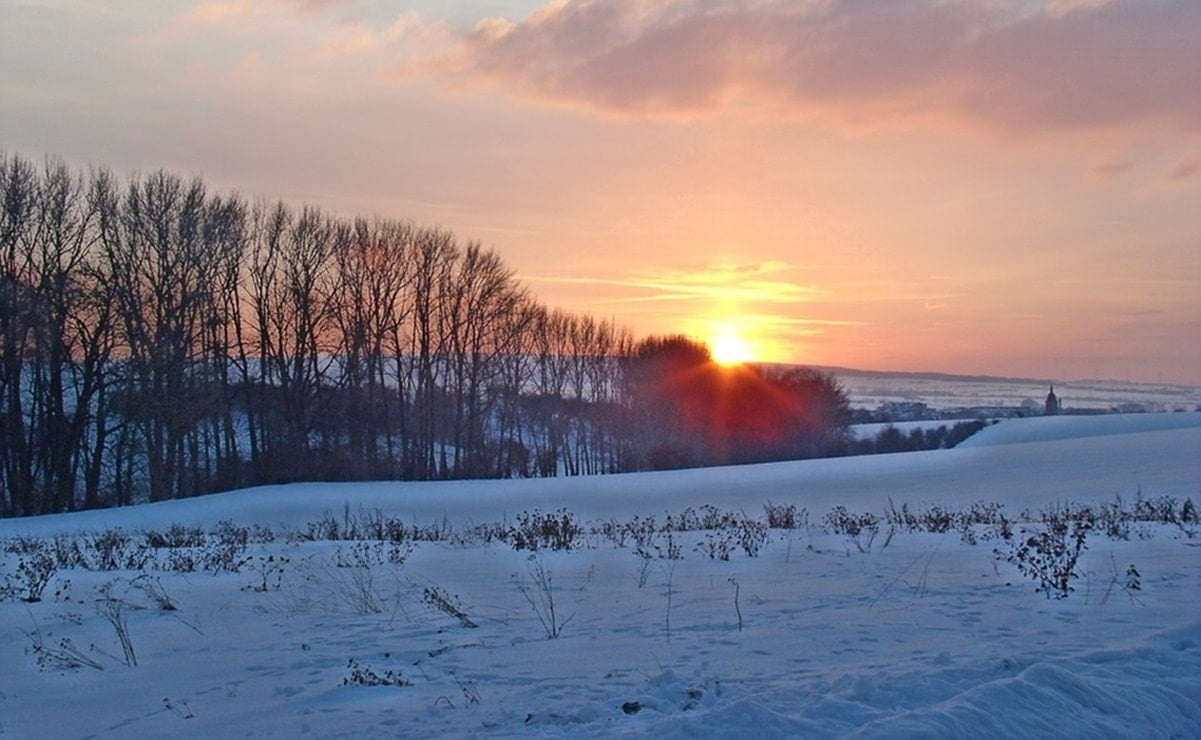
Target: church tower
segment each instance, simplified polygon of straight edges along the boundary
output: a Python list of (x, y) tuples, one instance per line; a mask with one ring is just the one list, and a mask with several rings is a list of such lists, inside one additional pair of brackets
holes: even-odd
[(1059, 415), (1062, 409), (1058, 398), (1054, 392), (1053, 386), (1051, 386), (1050, 391), (1046, 398), (1044, 414), (1048, 416)]

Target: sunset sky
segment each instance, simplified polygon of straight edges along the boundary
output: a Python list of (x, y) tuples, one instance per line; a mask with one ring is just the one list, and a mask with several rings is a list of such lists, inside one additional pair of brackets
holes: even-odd
[(368, 0), (1, 0), (0, 5), (0, 149), (38, 159), (51, 153), (80, 168), (101, 164), (123, 174), (160, 169), (202, 176), (213, 189), (313, 204), (340, 214), (378, 214), (443, 227), (495, 249), (544, 303), (623, 322), (639, 334), (679, 332), (712, 342), (725, 334), (748, 343), (757, 359), (887, 370), (935, 371), (1058, 379), (1104, 378), (1201, 384), (1201, 3), (1196, 0), (606, 0), (423, 2)]

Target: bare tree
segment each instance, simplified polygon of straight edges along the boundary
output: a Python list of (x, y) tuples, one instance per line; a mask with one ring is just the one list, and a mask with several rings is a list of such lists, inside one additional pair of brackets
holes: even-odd
[(337, 273), (336, 285), (329, 299), (340, 342), (337, 354), (341, 367), (339, 382), (341, 415), (351, 455), (362, 462), (365, 475), (392, 474), (396, 450), (392, 424), (395, 400), (388, 388), (388, 372), (396, 367), (393, 353), (401, 351), (395, 340), (410, 308), (403, 298), (412, 278), (406, 252), (412, 243), (413, 227), (403, 222), (356, 219), (350, 236), (336, 253)]
[(545, 313), (545, 309), (526, 294), (502, 320), (504, 324), (500, 331), (511, 340), (509, 351), (497, 355), (493, 391), (495, 395), (494, 423), (496, 435), (493, 468), (495, 476), (504, 478), (532, 476), (530, 451), (524, 397), (537, 364), (533, 327)]
[[(0, 365), (0, 403), (4, 409), (0, 443), (0, 470), (17, 512), (27, 514), (71, 510), (77, 505), (76, 491), (95, 401), (100, 392), (109, 343), (105, 312), (95, 297), (100, 284), (94, 273), (95, 211), (85, 180), (58, 161), (48, 159), (40, 172), (19, 157), (5, 158), (0, 168), (5, 204), (2, 232), (4, 257), (0, 283), (2, 361)], [(5, 507), (0, 493), (0, 511)]]
[(448, 281), (443, 291), (446, 297), (441, 315), (446, 346), (446, 383), (453, 409), (450, 443), (453, 450), (453, 461), (450, 468), (456, 476), (477, 477), (493, 475), (486, 436), (496, 400), (494, 382), (499, 372), (499, 357), (514, 350), (518, 346), (514, 332), (523, 329), (505, 321), (522, 303), (524, 297), (511, 272), (494, 252), (484, 250), (477, 244), (469, 244), (457, 263), (455, 270), (447, 274)]
[[(411, 414), (403, 431), (405, 438), (404, 470), (407, 478), (430, 479), (445, 475), (444, 446), (439, 445), (439, 422), (443, 400), (437, 377), (444, 348), (440, 317), (444, 299), (442, 291), (449, 282), (448, 277), (459, 254), (456, 242), (449, 232), (426, 228), (419, 233), (411, 248), (412, 272), (411, 308), (407, 328), (408, 348), (405, 354), (409, 365), (401, 391), (410, 403)], [(440, 453), (444, 456), (440, 467)]]
[(104, 244), (123, 339), (128, 356), (128, 378), (122, 394), (123, 413), (134, 425), (145, 455), (147, 492), (151, 501), (202, 492), (205, 488), (197, 479), (199, 449), (194, 436), (201, 432), (201, 422), (211, 410), (209, 378), (205, 372), (206, 340), (212, 327), (220, 321), (222, 278), (228, 274), (229, 255), (213, 254), (218, 230), (206, 229), (210, 208), (203, 183), (197, 179), (186, 181), (161, 171), (144, 178), (134, 178), (126, 190), (116, 227), (105, 232)]
[(563, 402), (569, 372), (568, 339), (573, 318), (561, 310), (544, 310), (536, 318), (532, 325), (537, 360), (536, 373), (531, 383), (532, 391), (526, 403), (535, 459), (535, 468), (538, 475), (548, 477), (557, 475), (562, 455), (567, 443), (569, 421)]
[(194, 438), (193, 460), (196, 485), (207, 490), (225, 490), (244, 483), (246, 479), (241, 473), (242, 460), (235, 411), (234, 373), (246, 378), (247, 364), (240, 296), (242, 281), (242, 267), (249, 240), (249, 217), (247, 205), (237, 197), (211, 197), (207, 203), (202, 236), (202, 248), (211, 262), (211, 301), (203, 321), (201, 387), (208, 390), (205, 426)]
[(347, 236), (347, 228), (315, 209), (306, 207), (298, 215), (282, 204), (259, 208), (251, 253), (251, 322), (261, 369), (258, 405), (260, 420), (259, 458), (268, 471), (269, 479), (294, 479), (320, 473), (320, 463), (312, 459), (310, 442), (320, 415), (321, 393), (331, 361), (332, 329), (328, 290), (333, 255)]
[(3, 484), (0, 488), (0, 508), (5, 513), (34, 514), (36, 495), (32, 453), (26, 419), (25, 362), (34, 345), (36, 295), (30, 285), (31, 259), (27, 249), (36, 216), (37, 184), (34, 168), (24, 159), (6, 155), (0, 161), (0, 193), (4, 199), (0, 211), (0, 358), (0, 408), (2, 415), (0, 430), (0, 460)]

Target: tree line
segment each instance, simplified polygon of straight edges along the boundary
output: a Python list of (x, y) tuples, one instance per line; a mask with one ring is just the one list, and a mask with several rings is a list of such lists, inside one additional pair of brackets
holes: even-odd
[[(541, 305), (494, 252), (446, 231), (390, 219), (334, 216), (317, 209), (211, 192), (201, 180), (163, 172), (120, 178), (103, 168), (79, 172), (52, 158), (41, 164), (0, 154), (0, 515), (24, 515), (170, 499), (258, 484), (307, 480), (414, 479), (581, 475), (830, 453), (845, 442), (846, 398), (831, 378), (805, 370), (781, 374), (746, 368), (734, 380), (718, 371), (703, 346), (678, 337), (638, 340), (622, 325)], [(765, 415), (753, 424), (743, 411), (752, 407)], [(817, 422), (819, 400), (832, 411)]]

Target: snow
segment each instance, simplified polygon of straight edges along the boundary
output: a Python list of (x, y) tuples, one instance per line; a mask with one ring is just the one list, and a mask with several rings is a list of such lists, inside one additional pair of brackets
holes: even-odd
[(1035, 442), (1158, 431), (1167, 431), (1201, 427), (1201, 412), (1182, 412), (1178, 413), (1134, 414), (1121, 414), (1094, 416), (1047, 416), (1022, 419), (1019, 424), (1004, 420), (988, 427), (964, 441), (961, 446), (968, 447)]
[[(60, 571), (39, 604), (0, 600), (0, 735), (7, 737), (363, 737), (390, 736), (519, 737), (724, 737), (1201, 736), (1201, 535), (1176, 525), (1140, 525), (1129, 541), (1091, 534), (1073, 595), (1048, 600), (995, 552), (1000, 540), (967, 544), (958, 532), (881, 534), (867, 553), (820, 523), (833, 506), (882, 515), (888, 504), (964, 508), (977, 501), (1002, 503), (1009, 517), (1070, 501), (1094, 504), (1160, 495), (1201, 501), (1201, 414), (1009, 419), (952, 450), (648, 474), (553, 480), (289, 485), (123, 509), (0, 522), (0, 537), (72, 535), (115, 528), (131, 533), (177, 524), (212, 526), (221, 520), (271, 527), (281, 535), (274, 543), (250, 546), (251, 565), (238, 573), (149, 571), (179, 608), (162, 612), (134, 585), (138, 572)], [(513, 521), (522, 511), (567, 509), (584, 522), (625, 521), (711, 505), (761, 519), (766, 502), (807, 508), (809, 528), (773, 531), (758, 558), (737, 551), (727, 563), (695, 551), (705, 532), (680, 533), (683, 560), (645, 559), (599, 535), (588, 535), (581, 549), (530, 554), (500, 542), (421, 542), (398, 565), (381, 556), (371, 567), (343, 568), (355, 543), (289, 540), (282, 535), (327, 515), (382, 513), (421, 525), (442, 524), (463, 532), (473, 524)], [(114, 628), (95, 608), (100, 586), (109, 583), (132, 606), (125, 614), (138, 665), (125, 666)], [(539, 564), (550, 572), (562, 635), (550, 640), (518, 585), (532, 586)], [(38, 634), (46, 646), (67, 639), (105, 669), (40, 667), (31, 648)], [(424, 599), (426, 588), (452, 597), (477, 626), (471, 629)], [(374, 675), (401, 674), (411, 685), (343, 685), (357, 667)], [(1129, 592), (1119, 585), (1131, 563), (1141, 572), (1142, 590)], [(3, 554), (0, 572), (13, 573), (18, 555)]]

